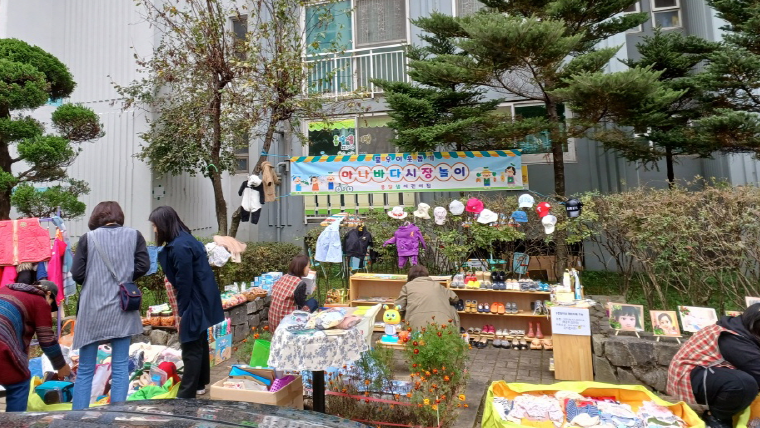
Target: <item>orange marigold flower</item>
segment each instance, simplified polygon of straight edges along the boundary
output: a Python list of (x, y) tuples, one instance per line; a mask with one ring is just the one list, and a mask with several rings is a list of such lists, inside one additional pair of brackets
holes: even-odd
[(371, 401), (369, 399), (365, 399), (365, 403), (369, 403)]
[(442, 332), (439, 331), (437, 334), (438, 337), (442, 337)]
[(414, 341), (413, 344), (413, 346), (418, 346), (418, 342), (416, 341)]
[(466, 398), (465, 394), (459, 394), (458, 399), (461, 401), (465, 401), (466, 399)]
[(446, 369), (445, 365), (444, 367), (443, 365), (441, 370), (445, 371)]
[(445, 400), (446, 398), (446, 396), (445, 395), (441, 395), (440, 398), (440, 400)]
[(346, 393), (347, 391), (346, 387), (345, 389), (344, 387), (341, 391), (342, 393)]
[(257, 339), (261, 336), (257, 333), (256, 333), (253, 335), (254, 339)]
[(269, 326), (267, 324), (265, 327), (264, 325), (264, 330), (269, 330)]
[(399, 394), (395, 394), (394, 397), (394, 399), (398, 400), (400, 399), (400, 395)]
[(435, 402), (437, 404), (438, 404), (442, 401), (440, 399), (436, 399)]
[(365, 392), (365, 396), (368, 397), (369, 397), (370, 393), (369, 392)]
[(425, 405), (429, 405), (430, 404), (430, 400), (426, 398), (426, 399), (423, 400), (423, 401)]
[(465, 403), (464, 406), (466, 408), (470, 407), (468, 405), (468, 404)]
[(449, 319), (448, 322), (451, 323), (453, 322), (453, 319)]
[(438, 388), (437, 384), (433, 384), (432, 387), (433, 389), (437, 389)]
[(426, 371), (425, 373), (428, 377), (429, 376), (431, 375), (430, 371)]
[(419, 354), (419, 349), (415, 348), (413, 352), (415, 353), (413, 354)]
[(438, 373), (438, 370), (437, 369), (433, 369), (433, 373), (436, 374)]
[(444, 376), (443, 380), (446, 382), (449, 382), (450, 381), (450, 377), (448, 376)]
[(419, 406), (420, 408), (424, 406), (422, 404), (418, 404), (418, 408)]
[(369, 385), (371, 382), (370, 380), (365, 380), (365, 385)]
[(412, 397), (412, 393), (411, 392), (406, 394), (407, 398), (411, 398)]
[(430, 407), (434, 410), (438, 410), (438, 406), (435, 404)]
[(412, 367), (415, 368), (417, 367), (417, 363), (413, 363)]
[(407, 331), (411, 332), (413, 330), (411, 329), (413, 328), (409, 327), (408, 326)]

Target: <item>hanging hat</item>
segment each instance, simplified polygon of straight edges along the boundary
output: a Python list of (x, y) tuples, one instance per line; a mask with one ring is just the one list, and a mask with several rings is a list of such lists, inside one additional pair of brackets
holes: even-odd
[(484, 207), (484, 205), (482, 201), (476, 198), (470, 198), (467, 202), (467, 204), (465, 210), (468, 212), (475, 213), (479, 213), (483, 211)]
[(536, 210), (540, 219), (550, 214), (551, 205), (546, 202), (542, 202), (537, 205)]
[(519, 208), (530, 208), (534, 205), (535, 201), (533, 197), (531, 195), (527, 194), (523, 194), (518, 198)]
[(583, 204), (579, 199), (573, 198), (568, 200), (565, 204), (565, 206), (568, 217), (572, 218), (576, 218), (580, 216)]
[(404, 219), (407, 217), (408, 213), (404, 212), (404, 211), (403, 207), (399, 206), (395, 206), (392, 210), (387, 213), (389, 217), (396, 219)]
[(450, 203), (449, 207), (449, 211), (450, 211), (452, 215), (458, 216), (462, 214), (463, 213), (465, 208), (463, 203), (459, 200), (455, 200)]
[(511, 218), (515, 220), (517, 222), (526, 223), (528, 222), (528, 218), (527, 214), (523, 211), (517, 210), (519, 211), (514, 211), (511, 216)]
[(434, 212), (435, 223), (438, 225), (442, 225), (445, 223), (446, 219), (447, 212), (445, 208), (440, 206), (435, 208), (433, 214)]
[(556, 216), (552, 215), (547, 215), (542, 218), (542, 225), (544, 226), (546, 235), (547, 234), (551, 234), (555, 231), (555, 227), (557, 222), (557, 220)]
[(498, 214), (488, 209), (484, 209), (479, 213), (477, 221), (480, 223), (485, 224), (493, 223), (497, 221), (498, 221)]
[(428, 204), (424, 203), (420, 203), (417, 210), (413, 212), (414, 217), (420, 218), (423, 219), (430, 219), (429, 211), (430, 207)]

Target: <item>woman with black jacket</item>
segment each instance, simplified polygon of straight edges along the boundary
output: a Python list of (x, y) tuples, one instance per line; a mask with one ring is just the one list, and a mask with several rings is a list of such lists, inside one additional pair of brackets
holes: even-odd
[(688, 340), (671, 361), (668, 372), (668, 393), (683, 401), (705, 405), (709, 410), (702, 416), (708, 427), (727, 428), (732, 427), (732, 417), (748, 407), (757, 396), (760, 382), (760, 303), (750, 306), (741, 316), (721, 318), (716, 324), (701, 329)]
[(220, 293), (203, 244), (193, 237), (174, 209), (167, 206), (162, 206), (153, 211), (149, 218), (154, 227), (157, 245), (164, 246), (158, 260), (169, 281), (175, 287), (180, 320), (179, 331), (184, 368), (184, 372), (177, 398), (195, 398), (200, 389), (201, 393), (210, 382), (209, 347), (207, 332), (208, 328), (223, 321), (224, 317)]

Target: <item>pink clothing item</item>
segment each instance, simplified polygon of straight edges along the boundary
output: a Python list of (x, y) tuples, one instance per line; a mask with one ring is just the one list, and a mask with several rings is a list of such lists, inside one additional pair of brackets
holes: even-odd
[(63, 284), (63, 259), (67, 246), (61, 239), (56, 239), (53, 245), (52, 252), (48, 266), (48, 279), (58, 286), (57, 303), (59, 303), (64, 299)]
[(2, 272), (2, 276), (0, 278), (0, 285), (5, 286), (15, 283), (17, 276), (17, 272), (15, 266), (8, 266), (3, 268)]
[(0, 265), (6, 266), (17, 265), (20, 263), (29, 262), (34, 263), (47, 260), (51, 258), (50, 239), (50, 235), (47, 229), (41, 227), (38, 218), (31, 218), (29, 219), (7, 221), (0, 221)]

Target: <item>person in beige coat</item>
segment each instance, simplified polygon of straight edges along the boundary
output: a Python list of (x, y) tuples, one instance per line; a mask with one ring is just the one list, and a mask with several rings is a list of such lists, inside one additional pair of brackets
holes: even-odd
[(428, 270), (424, 266), (416, 265), (411, 267), (408, 276), (408, 282), (404, 285), (396, 302), (396, 306), (401, 312), (405, 312), (404, 317), (411, 327), (415, 329), (420, 329), (432, 322), (445, 324), (450, 318), (458, 331), (460, 325), (458, 313), (453, 305), (459, 300), (458, 296), (451, 290), (442, 286), (439, 282), (430, 278)]

